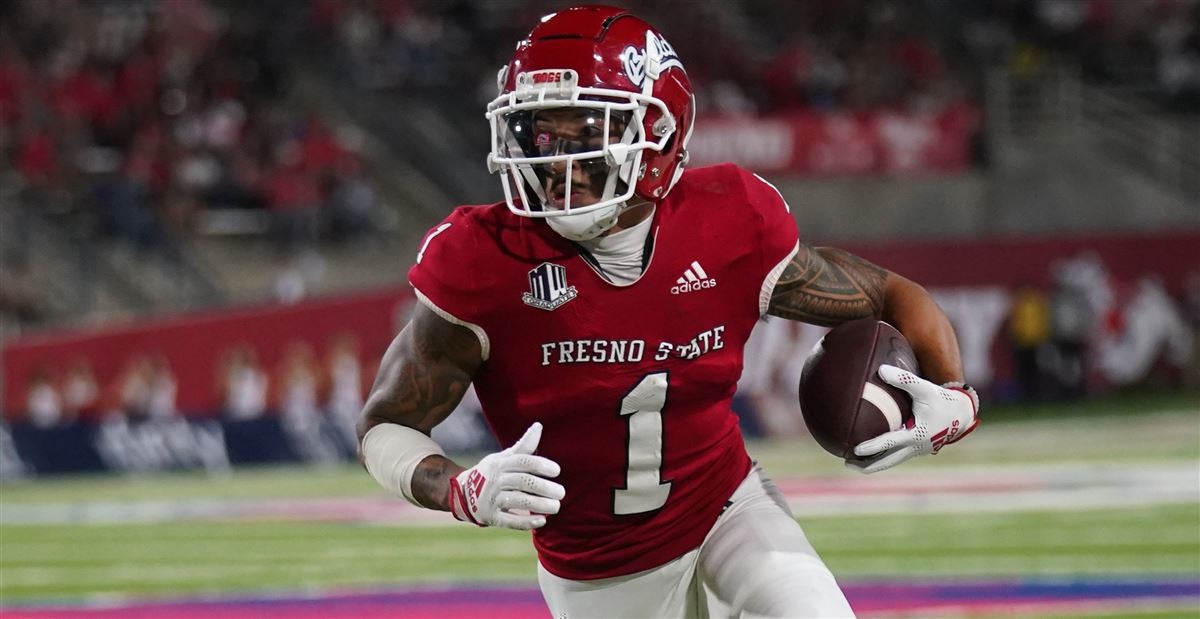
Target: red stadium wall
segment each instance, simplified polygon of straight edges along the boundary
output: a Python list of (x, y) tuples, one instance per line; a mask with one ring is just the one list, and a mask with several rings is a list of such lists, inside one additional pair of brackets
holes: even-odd
[(1120, 282), (1129, 282), (1147, 274), (1159, 277), (1173, 296), (1181, 294), (1184, 282), (1189, 275), (1200, 273), (1200, 230), (1165, 233), (999, 239), (954, 242), (845, 244), (839, 246), (930, 287), (946, 288), (987, 285), (1014, 288), (1023, 285), (1046, 287), (1051, 285), (1055, 262), (1092, 252), (1100, 259), (1113, 279)]
[(311, 345), (319, 358), (323, 358), (333, 338), (349, 334), (357, 340), (367, 380), (372, 379), (377, 363), (400, 325), (400, 315), (412, 300), (411, 291), (406, 287), (356, 295), (308, 301), (288, 306), (270, 306), (179, 316), (100, 330), (80, 330), (25, 337), (5, 344), (2, 357), (5, 390), (3, 402), (5, 419), (18, 418), (26, 403), (26, 383), (35, 369), (44, 368), (57, 380), (77, 360), (89, 361), (103, 390), (109, 390), (122, 369), (137, 355), (164, 356), (178, 381), (177, 407), (186, 414), (197, 416), (213, 414), (220, 408), (218, 372), (225, 356), (235, 345), (246, 344), (254, 349), (261, 367), (272, 375), (285, 349), (298, 341)]

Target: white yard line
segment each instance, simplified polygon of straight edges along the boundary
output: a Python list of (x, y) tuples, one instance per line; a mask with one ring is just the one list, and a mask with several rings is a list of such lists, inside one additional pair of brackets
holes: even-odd
[[(852, 474), (790, 477), (777, 480), (795, 514), (801, 517), (842, 516), (896, 513), (974, 513), (1113, 508), (1176, 504), (1200, 504), (1200, 465), (1180, 463), (1109, 464), (1074, 463), (895, 470), (872, 476)], [(151, 501), (15, 504), (7, 502), (0, 504), (0, 525), (66, 524), (139, 524), (194, 521), (341, 521), (388, 525), (432, 526), (457, 524), (445, 514), (417, 508), (403, 501), (385, 496), (306, 499), (155, 500)]]
[(891, 471), (871, 476), (833, 476), (818, 478), (793, 478), (780, 480), (779, 484), (797, 516), (820, 516), (891, 513), (968, 513), (1087, 509), (1200, 503), (1200, 466), (1193, 464), (1066, 464), (1013, 465), (944, 469), (924, 469), (911, 472)]

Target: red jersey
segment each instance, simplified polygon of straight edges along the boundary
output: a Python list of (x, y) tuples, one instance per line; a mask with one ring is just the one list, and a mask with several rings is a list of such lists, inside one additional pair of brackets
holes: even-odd
[(661, 565), (700, 545), (734, 490), (750, 471), (750, 461), (730, 405), (742, 367), (744, 344), (765, 309), (764, 280), (794, 253), (799, 239), (795, 222), (778, 191), (754, 175), (731, 164), (688, 170), (655, 211), (641, 278), (625, 286), (610, 283), (590, 255), (539, 221), (512, 214), (504, 204), (459, 208), (430, 232), (408, 277), (420, 298), (444, 316), (469, 327), (481, 338), (485, 360), (473, 380), (488, 423), (501, 444), (512, 445), (534, 421), (545, 425), (537, 453), (562, 465), (558, 480), (566, 489), (560, 512), (532, 535), (543, 567), (559, 577), (582, 580), (629, 574)]

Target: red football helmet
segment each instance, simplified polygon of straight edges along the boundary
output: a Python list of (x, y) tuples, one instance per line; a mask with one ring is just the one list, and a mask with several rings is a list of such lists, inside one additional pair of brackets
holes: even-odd
[[(691, 84), (675, 51), (652, 26), (622, 9), (604, 6), (582, 6), (547, 15), (518, 46), (511, 62), (498, 73), (499, 96), (486, 108), (492, 135), (489, 171), (500, 172), (507, 203), (515, 214), (544, 219), (563, 235), (576, 241), (595, 237), (615, 225), (616, 218), (633, 195), (655, 202), (665, 197), (679, 178), (687, 161), (687, 143), (693, 127), (695, 108)], [(572, 207), (572, 177), (577, 165), (597, 202)], [(558, 128), (565, 110), (570, 129), (565, 136)]]

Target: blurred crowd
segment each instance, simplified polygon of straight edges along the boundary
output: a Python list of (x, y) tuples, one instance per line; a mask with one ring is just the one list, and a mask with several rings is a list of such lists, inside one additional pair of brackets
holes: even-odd
[[(620, 3), (662, 29), (682, 56), (697, 90), (702, 111), (729, 113), (771, 113), (800, 108), (831, 109), (895, 108), (929, 110), (966, 98), (977, 98), (985, 69), (1004, 66), (1018, 76), (1029, 76), (1054, 57), (1078, 64), (1089, 78), (1152, 89), (1170, 103), (1195, 106), (1200, 95), (1200, 2), (1193, 0), (982, 0), (935, 4), (896, 0), (812, 1), (786, 4), (769, 0), (745, 0), (733, 3), (631, 0)], [(473, 104), (494, 97), (494, 72), (508, 58), (511, 48), (548, 9), (545, 2), (521, 1), (493, 3), (470, 0), (312, 0), (312, 26), (334, 46), (335, 74), (345, 83), (367, 90), (437, 91), (461, 93), (462, 84), (479, 84)]]
[[(945, 54), (916, 3), (880, 0), (844, 3), (828, 2), (779, 3), (761, 0), (733, 3), (634, 0), (621, 3), (665, 32), (686, 63), (702, 112), (766, 113), (806, 107), (819, 109), (930, 106), (964, 95), (962, 78), (949, 68)], [(335, 73), (348, 83), (361, 89), (416, 91), (461, 90), (461, 84), (478, 84), (472, 104), (495, 97), (495, 72), (509, 57), (512, 47), (548, 9), (545, 2), (492, 3), (467, 0), (438, 1), (406, 0), (313, 0), (313, 16), (317, 31), (328, 37), (336, 51)]]
[[(218, 208), (265, 212), (271, 236), (281, 251), (293, 251), (326, 238), (354, 238), (371, 233), (379, 201), (363, 172), (355, 141), (346, 139), (315, 111), (287, 100), (290, 72), (288, 50), (268, 21), (254, 15), (232, 15), (203, 0), (94, 2), (82, 0), (16, 0), (0, 4), (0, 155), (9, 171), (1, 181), (16, 188), (22, 212), (5, 220), (17, 228), (30, 217), (61, 216), (55, 224), (82, 232), (81, 238), (113, 239), (169, 258), (178, 239), (206, 226), (206, 214)], [(4, 256), (9, 265), (22, 263), (19, 256)], [(6, 275), (19, 283), (20, 272)]]
[(1176, 110), (1194, 113), (1200, 109), (1200, 0), (974, 0), (952, 4), (962, 21), (956, 31), (967, 51), (984, 66), (1006, 66), (1017, 77), (1033, 78), (1053, 59), (1064, 60), (1077, 67), (1087, 79), (1124, 87), (1157, 100)]
[[(702, 110), (724, 113), (773, 113), (791, 109), (936, 108), (977, 94), (984, 67), (1007, 67), (1020, 77), (1034, 72), (1054, 55), (1077, 63), (1090, 78), (1153, 88), (1171, 102), (1195, 104), (1200, 90), (1200, 2), (1193, 0), (974, 0), (934, 5), (896, 0), (775, 2), (768, 0), (730, 2), (648, 1), (632, 0), (621, 3), (667, 33), (683, 58), (697, 89)], [(509, 2), (393, 0), (312, 0), (312, 26), (334, 46), (337, 77), (364, 90), (459, 91), (461, 84), (479, 84), (478, 100), (493, 96), (494, 74), (520, 39), (547, 9), (545, 2), (519, 1)]]
[(801, 107), (825, 110), (889, 109), (932, 112), (965, 98), (972, 98), (968, 67), (954, 64), (934, 28), (935, 23), (921, 4), (886, 0), (874, 0), (850, 3), (817, 2), (789, 5), (763, 0), (749, 0), (744, 9), (760, 30), (759, 37), (742, 43), (754, 43), (761, 38), (771, 42), (767, 56), (749, 60), (762, 68), (749, 72), (757, 83), (740, 85), (747, 92), (757, 93), (759, 111), (778, 111)]

